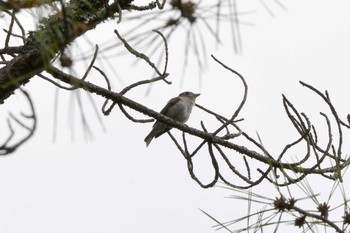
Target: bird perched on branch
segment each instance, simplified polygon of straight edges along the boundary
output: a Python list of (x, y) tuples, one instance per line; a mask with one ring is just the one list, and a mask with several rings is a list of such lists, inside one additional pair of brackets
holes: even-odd
[[(179, 122), (184, 123), (187, 121), (191, 113), (193, 107), (195, 103), (195, 99), (201, 94), (196, 94), (188, 91), (182, 93), (177, 97), (170, 99), (166, 106), (162, 109), (160, 113), (173, 119)], [(153, 139), (158, 137), (172, 128), (172, 127), (160, 121), (156, 121), (151, 131), (144, 140), (147, 147)]]

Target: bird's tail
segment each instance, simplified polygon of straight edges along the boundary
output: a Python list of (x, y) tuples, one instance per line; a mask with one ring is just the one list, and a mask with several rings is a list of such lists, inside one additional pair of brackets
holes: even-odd
[(146, 143), (146, 147), (148, 147), (148, 146), (153, 139), (155, 135), (155, 130), (152, 130), (146, 137), (144, 140)]

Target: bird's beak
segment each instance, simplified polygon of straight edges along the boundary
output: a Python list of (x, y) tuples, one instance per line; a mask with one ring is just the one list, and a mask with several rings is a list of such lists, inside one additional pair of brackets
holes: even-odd
[(194, 93), (193, 95), (195, 98), (199, 96), (200, 94), (201, 93), (196, 94)]

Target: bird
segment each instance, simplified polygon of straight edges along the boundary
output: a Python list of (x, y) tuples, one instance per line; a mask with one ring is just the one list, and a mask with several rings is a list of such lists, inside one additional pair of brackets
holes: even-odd
[[(196, 98), (201, 94), (196, 94), (189, 91), (186, 91), (173, 98), (169, 100), (165, 107), (162, 109), (160, 113), (175, 120), (179, 122), (184, 123), (188, 120), (193, 108)], [(156, 121), (152, 129), (149, 133), (144, 140), (146, 143), (146, 148), (154, 138), (157, 138), (163, 134), (171, 129), (172, 127), (160, 121)]]

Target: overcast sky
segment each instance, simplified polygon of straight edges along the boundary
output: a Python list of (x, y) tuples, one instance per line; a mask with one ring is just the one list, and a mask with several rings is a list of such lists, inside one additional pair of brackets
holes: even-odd
[[(79, 121), (77, 107), (75, 117), (68, 114), (70, 102), (64, 90), (60, 92), (59, 118), (56, 143), (52, 143), (54, 99), (56, 88), (40, 79), (32, 81), (25, 87), (32, 95), (35, 102), (39, 123), (34, 137), (16, 152), (0, 159), (0, 231), (8, 233), (22, 232), (51, 233), (66, 232), (103, 233), (122, 232), (126, 233), (141, 232), (192, 232), (210, 233), (215, 231), (211, 226), (216, 224), (198, 209), (203, 209), (224, 222), (245, 215), (246, 202), (223, 198), (233, 193), (220, 188), (202, 189), (189, 177), (186, 162), (166, 134), (155, 141), (146, 149), (143, 139), (151, 129), (152, 124), (136, 124), (128, 121), (116, 108), (109, 117), (102, 117), (108, 133), (102, 131), (91, 112), (95, 140), (88, 142), (84, 140)], [(264, 1), (273, 10), (273, 18), (258, 1), (248, 6), (241, 0), (237, 6), (257, 12), (242, 16), (242, 20), (255, 26), (242, 26), (243, 55), (235, 55), (230, 44), (221, 46), (208, 52), (244, 75), (249, 86), (248, 101), (241, 115), (245, 120), (241, 125), (254, 137), (258, 131), (265, 144), (272, 152), (278, 152), (295, 134), (287, 119), (282, 106), (282, 93), (286, 94), (295, 104), (317, 121), (322, 119), (318, 114), (322, 102), (298, 83), (300, 79), (322, 90), (328, 90), (342, 118), (349, 112), (350, 42), (350, 2), (345, 0), (334, 1), (326, 0), (282, 0), (286, 10), (271, 1)], [(209, 68), (199, 81), (195, 68), (189, 68), (182, 86), (179, 69), (181, 63), (175, 58), (170, 58), (169, 63), (170, 78), (175, 85), (169, 86), (157, 84), (146, 97), (144, 89), (132, 93), (128, 96), (155, 110), (160, 110), (170, 98), (185, 90), (202, 93), (197, 102), (228, 117), (242, 98), (242, 84), (208, 57)], [(130, 72), (130, 77), (120, 77), (125, 83), (142, 78), (146, 66), (132, 63), (131, 56), (128, 65), (133, 64), (132, 72), (129, 67), (118, 68), (118, 73), (123, 74)], [(200, 128), (200, 120), (205, 119), (211, 128), (210, 120), (198, 109), (194, 109), (188, 125)], [(202, 153), (203, 159), (199, 166), (203, 179), (209, 178), (212, 173), (210, 165), (205, 159), (208, 154)], [(19, 105), (24, 100), (20, 93), (7, 100), (4, 108), (9, 109), (15, 104)], [(112, 36), (115, 24), (102, 25), (106, 37)], [(74, 142), (71, 139), (71, 125), (66, 121), (72, 117), (75, 130)], [(116, 81), (114, 87), (119, 91), (122, 87), (121, 82)], [(1, 111), (2, 128), (6, 115)], [(170, 49), (180, 49), (173, 42)], [(101, 105), (101, 100), (96, 97), (96, 102)], [(112, 63), (119, 64), (117, 57)], [(173, 130), (176, 136), (180, 135), (177, 130)]]

